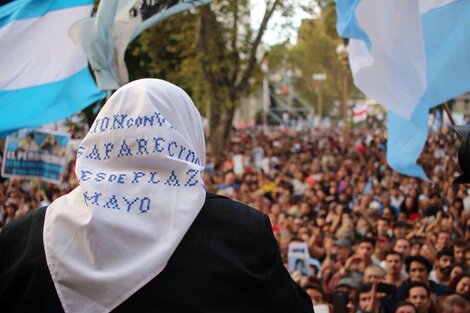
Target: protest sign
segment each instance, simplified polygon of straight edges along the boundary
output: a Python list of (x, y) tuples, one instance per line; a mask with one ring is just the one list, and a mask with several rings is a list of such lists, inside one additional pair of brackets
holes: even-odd
[(296, 271), (300, 271), (303, 275), (307, 276), (311, 274), (311, 271), (309, 267), (309, 262), (310, 256), (306, 242), (290, 242), (288, 248), (288, 269), (290, 273)]
[(5, 144), (4, 155), (4, 161), (2, 165), (2, 176), (5, 177), (19, 176), (25, 178), (29, 178), (38, 177), (54, 183), (61, 183), (62, 179), (67, 163), (66, 153), (69, 140), (69, 135), (65, 134), (34, 130), (32, 129), (25, 129), (8, 136)]

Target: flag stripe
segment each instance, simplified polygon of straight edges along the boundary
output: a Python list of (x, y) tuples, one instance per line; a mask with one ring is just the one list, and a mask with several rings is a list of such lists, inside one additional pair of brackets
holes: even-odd
[(453, 2), (459, 1), (461, 0), (420, 0), (419, 7), (420, 5), (420, 13), (422, 14), (432, 10), (449, 4)]
[(69, 0), (65, 1), (45, 0), (40, 1), (26, 0), (17, 0), (0, 7), (0, 24), (0, 28), (16, 20), (30, 19), (32, 18), (41, 17), (52, 11), (87, 5), (91, 5), (95, 2), (92, 0)]
[[(459, 0), (435, 10), (431, 10), (421, 16), (424, 40), (427, 68), (427, 91), (425, 95), (429, 108), (444, 102), (453, 97), (458, 96), (470, 90), (470, 61), (469, 57), (470, 37), (470, 6), (468, 0)], [(449, 73), (452, 73), (452, 77), (449, 77)]]
[[(468, 52), (470, 48), (470, 0), (427, 0), (413, 1), (391, 0), (358, 0), (352, 4), (351, 0), (336, 0), (342, 3), (343, 12), (338, 12), (338, 30), (344, 37), (362, 30), (372, 42), (369, 48), (365, 38), (357, 38), (350, 41), (350, 62), (355, 84), (362, 91), (389, 109), (388, 132), (387, 161), (392, 168), (403, 174), (419, 177), (428, 180), (422, 168), (415, 164), (425, 144), (428, 132), (428, 116), (430, 108), (470, 90), (470, 62), (468, 58)], [(344, 32), (345, 28), (340, 21), (347, 22), (355, 31)], [(355, 7), (354, 14), (357, 22), (351, 19), (351, 11), (346, 9)]]
[(421, 25), (419, 20), (418, 3), (414, 1), (362, 0), (357, 9), (356, 15), (362, 28), (368, 35), (372, 43), (370, 51), (366, 48), (366, 44), (359, 40), (350, 40), (350, 62), (356, 86), (370, 97), (409, 120), (416, 106), (424, 95), (426, 88), (426, 60), (422, 35)]
[(68, 117), (103, 97), (103, 93), (97, 92), (95, 83), (88, 69), (89, 68), (85, 68), (67, 79), (51, 83), (13, 91), (0, 91), (0, 119), (1, 131), (7, 132), (16, 128), (35, 127), (56, 120)]
[[(8, 60), (8, 62), (0, 62), (0, 90), (13, 90), (58, 81), (76, 73), (87, 66), (88, 61), (85, 52), (78, 46), (74, 44), (67, 34), (68, 29), (72, 23), (81, 17), (87, 16), (90, 12), (92, 6), (81, 6), (79, 7), (66, 9), (52, 12), (41, 18), (16, 21), (0, 29), (0, 38), (2, 38), (2, 45), (0, 45), (0, 54), (3, 60)], [(24, 33), (28, 33), (28, 40), (19, 40)]]

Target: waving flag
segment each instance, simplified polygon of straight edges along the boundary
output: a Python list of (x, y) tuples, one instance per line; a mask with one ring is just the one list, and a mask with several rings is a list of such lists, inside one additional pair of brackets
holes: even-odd
[(366, 120), (368, 115), (368, 104), (366, 103), (360, 103), (362, 104), (357, 103), (353, 109), (353, 121), (354, 123), (358, 123)]
[(390, 0), (336, 0), (338, 19), (337, 29), (341, 36), (351, 38), (349, 46), (349, 58), (355, 85), (366, 94), (389, 109), (387, 158), (390, 166), (402, 174), (419, 177), (427, 180), (425, 173), (416, 163), (427, 138), (429, 109), (470, 90), (470, 60), (467, 55), (470, 50), (470, 0), (430, 0), (412, 1)]
[(96, 16), (77, 22), (71, 29), (70, 34), (74, 41), (83, 47), (87, 53), (91, 65), (95, 73), (99, 88), (103, 90), (115, 90), (128, 81), (128, 72), (124, 61), (124, 57), (128, 44), (146, 29), (177, 13), (202, 5), (208, 4), (211, 0), (159, 0), (153, 1), (131, 0), (101, 0)]
[(90, 15), (93, 1), (87, 0), (45, 0), (41, 1), (25, 0), (18, 0), (6, 4), (0, 7), (0, 133), (4, 135), (17, 129), (37, 126), (70, 116), (105, 96), (100, 93), (88, 69), (87, 59), (84, 51), (72, 42), (67, 33), (71, 24), (78, 20)]

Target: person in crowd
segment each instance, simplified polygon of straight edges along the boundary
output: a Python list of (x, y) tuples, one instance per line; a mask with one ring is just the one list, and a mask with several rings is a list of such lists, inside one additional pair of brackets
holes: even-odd
[(410, 227), (407, 222), (399, 222), (397, 221), (393, 226), (393, 237), (395, 240), (401, 238), (405, 238), (407, 233), (410, 228)]
[(16, 216), (16, 212), (18, 211), (18, 207), (15, 203), (11, 202), (8, 202), (5, 204), (4, 213), (2, 217), (2, 225), (4, 225), (8, 223), (13, 220)]
[(338, 291), (347, 293), (348, 297), (347, 298), (347, 302), (346, 307), (348, 311), (348, 313), (355, 313), (357, 309), (357, 299), (358, 291), (360, 286), (356, 280), (348, 277), (339, 280), (336, 285), (333, 292)]
[(381, 298), (383, 295), (377, 293), (376, 288), (376, 284), (366, 283), (359, 288), (358, 295), (358, 308), (356, 313), (379, 313), (380, 303)]
[(452, 248), (454, 256), (455, 262), (455, 264), (463, 264), (464, 258), (464, 254), (463, 252), (466, 245), (466, 243), (464, 240), (460, 239), (455, 241), (454, 242)]
[(464, 272), (460, 274), (453, 278), (449, 285), (449, 287), (453, 293), (457, 294), (470, 301), (470, 273), (466, 273)]
[(430, 292), (430, 293), (438, 297), (449, 293), (450, 289), (446, 286), (435, 282), (429, 279), (430, 272), (432, 271), (432, 265), (425, 257), (418, 255), (416, 256), (410, 256), (405, 260), (406, 270), (409, 276), (409, 278), (402, 283), (397, 290), (396, 296), (399, 301), (405, 300), (410, 285), (414, 282), (419, 282), (425, 284)]
[(419, 281), (414, 281), (408, 286), (407, 295), (407, 300), (414, 305), (419, 313), (431, 313), (435, 312), (433, 304), (431, 301), (431, 293), (428, 285), (423, 282)]
[(365, 263), (366, 266), (373, 264), (372, 257), (374, 249), (374, 240), (370, 238), (364, 237), (358, 241), (357, 250), (357, 255), (361, 258), (362, 258)]
[(381, 264), (385, 259), (385, 255), (390, 249), (391, 244), (390, 242), (390, 238), (386, 235), (378, 235), (376, 238), (375, 247), (374, 252), (372, 256), (372, 262), (377, 265), (381, 265)]
[(446, 231), (442, 230), (441, 232), (440, 230), (437, 236), (436, 249), (438, 252), (444, 249), (449, 249), (451, 244), (451, 235)]
[(377, 283), (383, 281), (385, 276), (385, 272), (380, 266), (374, 265), (369, 265), (364, 271), (363, 283), (368, 284)]
[(470, 245), (468, 245), (464, 250), (463, 252), (464, 256), (464, 266), (467, 271), (470, 271)]
[(425, 241), (421, 246), (419, 250), (419, 255), (422, 256), (428, 260), (432, 263), (434, 263), (436, 260), (437, 256), (437, 252), (433, 243), (434, 242), (427, 240), (429, 241)]
[(459, 264), (455, 264), (453, 268), (452, 269), (450, 276), (450, 278), (452, 281), (455, 277), (464, 272), (464, 268), (463, 265)]
[(405, 259), (411, 255), (411, 244), (409, 240), (405, 238), (400, 238), (400, 237), (396, 239), (394, 244), (393, 246), (393, 250), (401, 254), (403, 257)]
[(386, 269), (385, 282), (394, 286), (399, 287), (405, 279), (405, 278), (402, 272), (404, 264), (403, 260), (403, 256), (399, 252), (392, 250), (387, 253), (385, 257)]
[(441, 312), (444, 313), (465, 313), (470, 312), (470, 302), (458, 295), (450, 295), (446, 297), (443, 300), (440, 305), (442, 309)]
[[(144, 79), (126, 84), (113, 94), (101, 110), (78, 149), (75, 168), (80, 186), (55, 200), (46, 208), (37, 209), (6, 224), (0, 233), (0, 307), (3, 312), (222, 312), (313, 312), (312, 302), (304, 290), (292, 280), (283, 263), (269, 218), (258, 210), (225, 197), (206, 192), (202, 177), (205, 163), (205, 145), (202, 118), (189, 96), (180, 88), (164, 80)], [(192, 291), (185, 294), (182, 302), (182, 290)]]
[(395, 313), (418, 313), (418, 312), (414, 304), (408, 301), (401, 301), (403, 302), (399, 302), (396, 307)]
[(312, 301), (313, 304), (325, 304), (327, 303), (326, 298), (326, 296), (319, 282), (313, 282), (311, 281), (302, 286), (304, 287), (303, 288), (307, 293)]
[(450, 282), (451, 278), (451, 273), (453, 268), (455, 264), (454, 254), (451, 249), (441, 249), (437, 254), (437, 258), (434, 267), (429, 276), (429, 279), (437, 283), (443, 284), (448, 286)]

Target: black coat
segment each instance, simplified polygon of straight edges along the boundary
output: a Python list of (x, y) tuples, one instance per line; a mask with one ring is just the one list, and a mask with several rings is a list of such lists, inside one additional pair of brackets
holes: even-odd
[[(224, 197), (208, 194), (204, 206), (161, 273), (119, 306), (113, 312), (235, 312), (239, 313), (252, 312), (260, 313), (265, 312), (313, 312), (312, 303), (308, 296), (291, 278), (284, 266), (268, 218), (263, 214), (247, 206)], [(0, 234), (0, 312), (63, 312), (46, 263), (42, 234), (46, 209), (42, 208), (15, 220), (5, 226)]]

